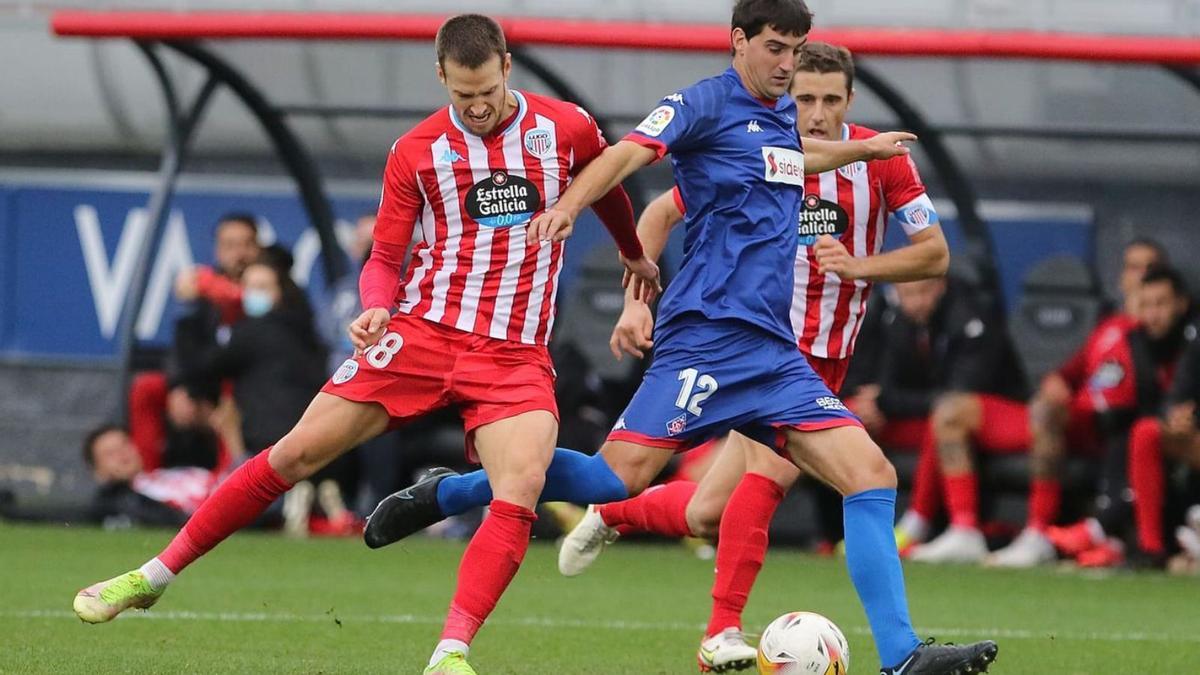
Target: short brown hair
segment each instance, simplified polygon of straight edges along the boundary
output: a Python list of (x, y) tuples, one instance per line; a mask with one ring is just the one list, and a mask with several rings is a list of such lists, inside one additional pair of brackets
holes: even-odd
[(444, 67), (447, 58), (469, 69), (476, 69), (488, 62), (493, 55), (498, 55), (503, 63), (507, 50), (506, 40), (503, 31), (497, 22), (489, 17), (478, 14), (464, 14), (448, 18), (438, 30), (435, 42), (438, 64)]
[(808, 42), (801, 49), (798, 59), (796, 70), (806, 72), (814, 72), (822, 74), (842, 72), (845, 76), (847, 92), (852, 91), (855, 75), (854, 61), (851, 52), (846, 48), (823, 42)]

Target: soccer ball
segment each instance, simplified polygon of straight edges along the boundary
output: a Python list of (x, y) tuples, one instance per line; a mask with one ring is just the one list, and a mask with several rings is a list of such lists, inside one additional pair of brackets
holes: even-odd
[(792, 612), (779, 617), (766, 628), (760, 639), (757, 658), (758, 672), (762, 675), (846, 675), (850, 660), (848, 643), (842, 632), (833, 622), (821, 615), (809, 612)]

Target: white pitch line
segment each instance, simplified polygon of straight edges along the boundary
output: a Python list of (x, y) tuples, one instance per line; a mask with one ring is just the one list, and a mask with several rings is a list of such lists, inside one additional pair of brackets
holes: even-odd
[[(300, 614), (284, 612), (201, 612), (170, 610), (165, 611), (153, 610), (146, 612), (134, 612), (123, 614), (120, 619), (172, 621), (319, 623), (332, 622), (336, 619), (344, 623), (406, 624), (441, 626), (445, 617), (401, 614), (364, 615), (342, 614), (335, 611), (318, 614)], [(995, 639), (1096, 641), (1101, 642), (1136, 642), (1200, 644), (1200, 635), (1174, 636), (1142, 632), (1062, 632), (999, 628), (966, 628), (924, 627), (919, 633), (940, 637), (983, 637)], [(705, 624), (684, 622), (658, 622), (615, 620), (590, 620), (548, 617), (492, 618), (488, 624), (555, 629), (578, 629), (636, 631), (703, 631)], [(0, 611), (0, 618), (33, 619), (76, 619), (74, 612), (54, 610), (26, 610), (22, 611)], [(846, 632), (858, 635), (869, 635), (868, 627), (854, 626)]]

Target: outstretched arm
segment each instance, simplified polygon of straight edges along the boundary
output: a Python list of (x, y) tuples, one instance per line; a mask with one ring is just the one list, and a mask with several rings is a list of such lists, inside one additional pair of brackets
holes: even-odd
[(533, 220), (529, 228), (532, 239), (561, 241), (568, 236), (575, 220), (583, 209), (591, 205), (637, 170), (657, 159), (655, 151), (631, 141), (621, 141), (615, 145), (608, 147), (579, 174), (555, 204)]
[(883, 160), (909, 154), (910, 150), (901, 143), (916, 141), (917, 136), (906, 132), (886, 132), (863, 140), (851, 141), (827, 141), (805, 137), (802, 142), (806, 174), (819, 174), (858, 161)]
[(822, 235), (813, 247), (820, 273), (833, 272), (843, 279), (862, 279), (874, 282), (903, 282), (943, 276), (948, 268), (950, 256), (947, 244), (940, 226), (933, 225), (910, 236), (910, 244), (890, 252), (862, 257), (856, 257), (850, 254), (842, 243), (829, 235)]

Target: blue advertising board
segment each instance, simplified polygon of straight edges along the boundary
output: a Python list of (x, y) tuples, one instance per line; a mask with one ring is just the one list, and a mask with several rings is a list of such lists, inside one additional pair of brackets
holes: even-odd
[[(122, 310), (130, 293), (136, 249), (149, 230), (144, 211), (150, 181), (131, 187), (127, 181), (98, 182), (93, 178), (85, 183), (16, 181), (0, 185), (0, 357), (109, 360), (118, 352), (114, 339)], [(182, 187), (173, 199), (164, 236), (154, 256), (145, 301), (136, 326), (139, 339), (151, 344), (165, 345), (179, 308), (171, 296), (176, 273), (195, 263), (211, 263), (213, 226), (224, 212), (247, 211), (259, 216), (263, 243), (277, 241), (291, 249), (296, 260), (294, 274), (301, 285), (323, 284), (319, 242), (296, 195), (283, 187), (255, 189), (233, 184), (222, 187)], [(998, 256), (1004, 294), (1011, 308), (1024, 272), (1039, 260), (1058, 253), (1071, 253), (1091, 262), (1093, 233), (1086, 211), (1027, 208), (997, 212), (988, 222)], [(603, 229), (590, 214), (577, 225), (563, 270), (562, 285), (566, 290), (593, 246), (614, 247)], [(365, 191), (333, 195), (340, 239), (348, 243), (354, 218), (375, 209), (378, 199)], [(954, 250), (962, 239), (952, 218), (943, 219)], [(904, 240), (899, 228), (890, 228), (889, 241), (894, 244)], [(680, 238), (676, 232), (671, 248), (678, 252)]]

